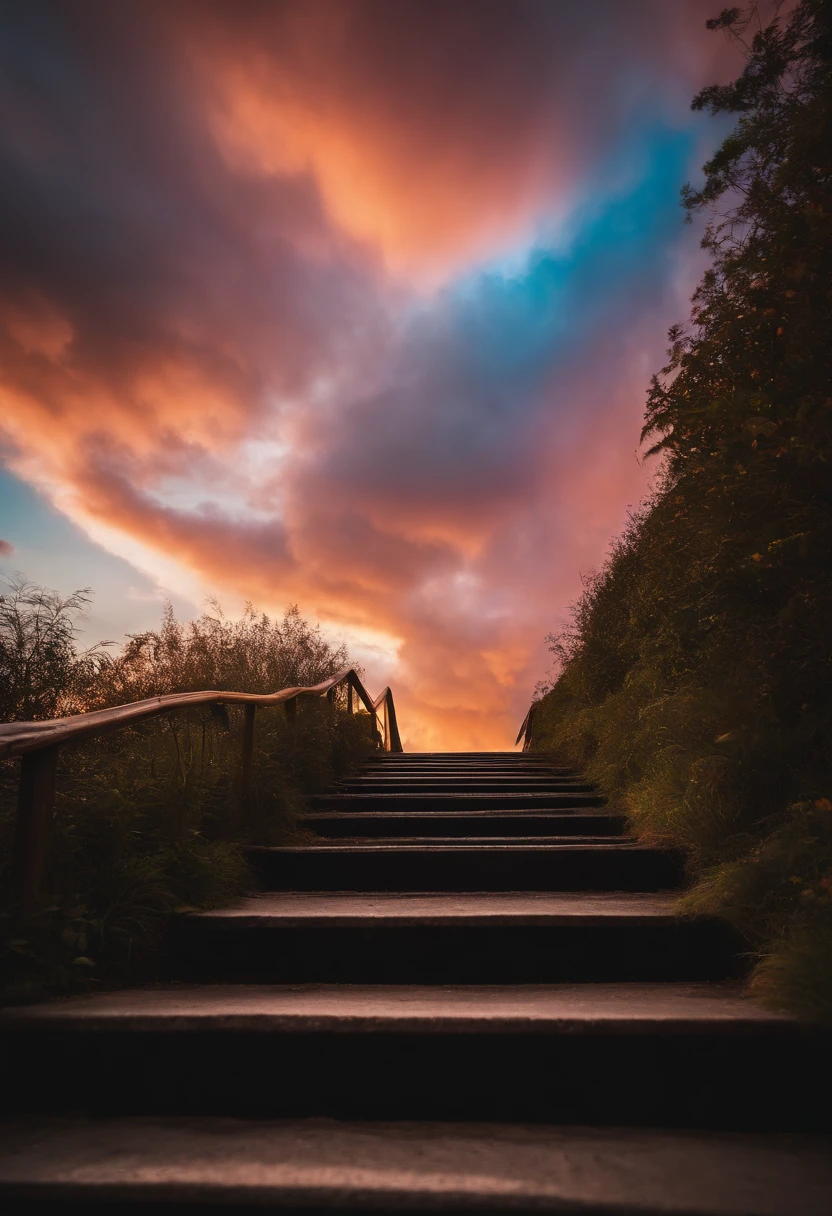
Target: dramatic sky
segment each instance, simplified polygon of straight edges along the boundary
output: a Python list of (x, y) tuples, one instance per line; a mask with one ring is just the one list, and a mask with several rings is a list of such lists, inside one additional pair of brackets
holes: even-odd
[(683, 318), (702, 265), (696, 231), (685, 227), (677, 195), (722, 134), (688, 106), (694, 92), (737, 67), (722, 36), (703, 27), (721, 3), (689, 0), (30, 0), (0, 6), (0, 563), (65, 592), (89, 584), (98, 592), (87, 631), (117, 639), (157, 622), (165, 598), (183, 615), (196, 614), (212, 592), (234, 613), (246, 599), (271, 612), (295, 602), (364, 664), (371, 692), (391, 683), (409, 747), (509, 747), (548, 659), (543, 636), (556, 625), (650, 481), (635, 455), (648, 378), (662, 364), (667, 325)]

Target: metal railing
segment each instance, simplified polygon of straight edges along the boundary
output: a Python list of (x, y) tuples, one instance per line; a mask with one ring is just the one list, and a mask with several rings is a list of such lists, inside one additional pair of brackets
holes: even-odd
[(241, 800), (246, 801), (250, 795), (252, 778), (255, 713), (258, 707), (283, 706), (288, 715), (295, 715), (300, 697), (325, 697), (334, 704), (337, 688), (346, 685), (348, 713), (355, 713), (356, 699), (372, 717), (375, 735), (382, 751), (403, 752), (391, 690), (387, 687), (374, 701), (352, 667), (314, 686), (288, 688), (269, 694), (250, 694), (215, 690), (159, 696), (115, 707), (49, 720), (0, 724), (0, 760), (18, 756), (22, 758), (13, 844), (12, 869), (12, 897), (16, 906), (27, 912), (37, 903), (54, 807), (58, 750), (61, 745), (104, 734), (171, 711), (211, 705), (242, 705), (244, 709), (240, 777)]

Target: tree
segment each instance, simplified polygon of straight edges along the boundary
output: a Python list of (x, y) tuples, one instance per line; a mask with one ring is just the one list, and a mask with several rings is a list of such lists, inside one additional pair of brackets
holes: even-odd
[[(692, 109), (741, 115), (736, 127), (706, 166), (702, 188), (685, 187), (682, 193), (688, 216), (707, 209), (712, 216), (702, 243), (712, 254), (713, 263), (694, 296), (691, 329), (671, 329), (670, 362), (650, 389), (645, 434), (659, 437), (652, 451), (667, 451), (673, 472), (691, 474), (710, 466), (722, 474), (768, 478), (794, 484), (802, 501), (827, 485), (832, 439), (829, 417), (832, 394), (832, 362), (824, 355), (832, 328), (832, 243), (830, 197), (832, 182), (832, 6), (828, 0), (801, 0), (784, 24), (776, 20), (752, 34), (744, 71), (733, 84), (707, 86), (694, 98)], [(757, 4), (745, 13), (732, 7), (707, 24), (742, 42), (759, 15)]]

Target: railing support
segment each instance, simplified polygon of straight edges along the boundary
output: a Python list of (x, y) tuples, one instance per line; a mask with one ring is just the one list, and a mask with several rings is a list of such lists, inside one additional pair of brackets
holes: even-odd
[(250, 807), (253, 766), (254, 730), (256, 705), (249, 703), (244, 705), (244, 718), (241, 763), (241, 802), (243, 810), (247, 812)]
[(295, 720), (299, 696), (326, 696), (331, 705), (336, 703), (336, 689), (346, 684), (348, 713), (357, 713), (356, 699), (372, 715), (376, 735), (380, 734), (377, 710), (384, 699), (384, 738), (379, 741), (386, 751), (403, 751), (389, 688), (373, 703), (355, 670), (349, 667), (315, 686), (286, 688), (270, 694), (253, 694), (214, 690), (156, 696), (128, 704), (45, 721), (0, 723), (0, 758), (21, 757), (22, 761), (14, 835), (10, 891), (13, 907), (25, 913), (36, 908), (40, 895), (54, 806), (58, 747), (62, 744), (105, 735), (111, 731), (175, 710), (207, 706), (227, 724), (227, 706), (243, 704), (244, 716), (240, 778), (241, 810), (250, 811), (251, 801), (255, 707), (283, 705), (290, 719)]
[(24, 915), (32, 911), (39, 897), (54, 806), (57, 765), (58, 745), (54, 744), (22, 755), (16, 820), (14, 830), (12, 888), (14, 904)]
[(399, 752), (403, 750), (397, 724), (395, 709), (389, 686), (379, 696), (373, 704), (376, 723), (376, 731), (382, 747), (385, 752)]

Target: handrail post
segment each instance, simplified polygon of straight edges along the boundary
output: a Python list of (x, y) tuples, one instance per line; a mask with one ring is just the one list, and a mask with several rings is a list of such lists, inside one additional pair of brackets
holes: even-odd
[(33, 910), (39, 896), (55, 799), (58, 745), (54, 744), (22, 755), (13, 845), (12, 890), (14, 903), (25, 915)]
[(248, 702), (244, 707), (244, 720), (242, 746), (240, 787), (241, 791), (241, 805), (245, 814), (250, 812), (253, 765), (254, 729), (256, 705)]
[(534, 702), (530, 707), (526, 725), (524, 741), (522, 751), (527, 752), (531, 750), (533, 725), (534, 718), (538, 702)]
[(394, 702), (392, 694), (388, 687), (386, 700), (387, 706), (387, 720), (389, 740), (388, 751), (400, 753), (403, 749), (399, 732)]

